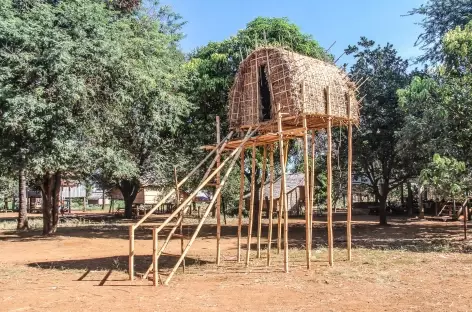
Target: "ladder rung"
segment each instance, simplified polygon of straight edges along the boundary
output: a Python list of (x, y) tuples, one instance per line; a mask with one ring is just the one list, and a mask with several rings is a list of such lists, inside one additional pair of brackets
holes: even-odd
[(208, 183), (205, 185), (210, 186), (218, 187), (220, 185), (216, 183)]

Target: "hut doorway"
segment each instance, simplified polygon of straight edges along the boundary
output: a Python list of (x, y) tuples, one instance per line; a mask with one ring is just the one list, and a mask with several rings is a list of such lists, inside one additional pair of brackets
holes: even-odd
[(260, 108), (262, 112), (261, 117), (261, 121), (266, 121), (271, 119), (271, 97), (268, 79), (266, 73), (266, 66), (262, 64), (259, 68), (259, 80), (258, 82), (260, 98)]

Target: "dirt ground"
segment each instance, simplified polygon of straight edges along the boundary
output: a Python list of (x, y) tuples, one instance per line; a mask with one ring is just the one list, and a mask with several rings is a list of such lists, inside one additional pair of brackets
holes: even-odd
[[(236, 262), (236, 221), (231, 219), (222, 229), (222, 267), (215, 266), (216, 227), (212, 224), (206, 225), (188, 255), (185, 275), (180, 268), (169, 286), (152, 287), (152, 281), (138, 279), (130, 283), (127, 274), (128, 233), (125, 221), (96, 222), (98, 215), (82, 218), (93, 221), (69, 226), (67, 222), (58, 228), (58, 236), (43, 238), (38, 231), (20, 233), (10, 230), (0, 230), (0, 311), (238, 311), (472, 311), (472, 244), (463, 240), (461, 223), (408, 220), (404, 218), (390, 219), (390, 226), (377, 226), (375, 216), (355, 216), (353, 226), (353, 262), (346, 261), (344, 215), (336, 215), (335, 230), (335, 262), (333, 268), (327, 265), (325, 221), (317, 217), (314, 227), (312, 269), (308, 271), (305, 263), (304, 238), (305, 232), (302, 220), (291, 220), (289, 231), (290, 255), (290, 273), (283, 273), (283, 251), (278, 256), (274, 239), (272, 253), (273, 265), (266, 267), (266, 225), (264, 225), (262, 259), (256, 259), (253, 250), (249, 267)], [(146, 224), (136, 235), (136, 273), (141, 275), (150, 263), (152, 250), (150, 225)], [(160, 262), (160, 276), (165, 279), (180, 249), (180, 239), (174, 239)], [(196, 222), (190, 222), (184, 229), (184, 235), (192, 235)], [(0, 214), (0, 221), (15, 217), (14, 215)], [(243, 238), (243, 257), (247, 241)]]

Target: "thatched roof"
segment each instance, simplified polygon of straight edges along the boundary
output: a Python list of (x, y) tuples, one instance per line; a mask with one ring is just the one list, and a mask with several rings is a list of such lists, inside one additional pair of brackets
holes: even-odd
[[(324, 119), (328, 117), (327, 106), (326, 87), (329, 87), (330, 106), (333, 125), (339, 125), (348, 120), (348, 104), (350, 100), (351, 120), (357, 123), (359, 118), (359, 106), (355, 94), (355, 84), (349, 80), (345, 72), (338, 68), (334, 64), (315, 59), (280, 48), (274, 47), (262, 47), (254, 51), (241, 63), (232, 88), (229, 95), (229, 116), (231, 129), (251, 126), (262, 123), (264, 115), (261, 103), (261, 95), (262, 75), (267, 79), (270, 91), (271, 105), (269, 123), (276, 121), (277, 108), (279, 104), (284, 118), (298, 116), (305, 113), (310, 120), (312, 128), (325, 128)], [(322, 123), (316, 123), (318, 118)]]

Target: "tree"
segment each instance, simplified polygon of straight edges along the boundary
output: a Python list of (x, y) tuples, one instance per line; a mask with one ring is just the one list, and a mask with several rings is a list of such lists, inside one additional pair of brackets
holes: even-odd
[(368, 179), (370, 183), (368, 185), (379, 200), (380, 206), (380, 224), (387, 224), (386, 213), (386, 203), (389, 192), (397, 187), (415, 173), (413, 172), (415, 159), (404, 157), (409, 154), (400, 147), (397, 133), (402, 127), (405, 116), (398, 104), (397, 89), (404, 87), (408, 84), (410, 78), (408, 72), (408, 62), (397, 55), (397, 52), (390, 43), (383, 47), (379, 46), (374, 47), (376, 43), (362, 36), (358, 46), (351, 46), (345, 51), (349, 54), (354, 54), (356, 62), (351, 69), (351, 76), (360, 77), (367, 80), (360, 86), (359, 93), (365, 97), (362, 106), (362, 113), (360, 117), (360, 127), (353, 132), (354, 159), (357, 172), (362, 172)]
[(423, 62), (430, 61), (434, 63), (438, 63), (442, 62), (444, 57), (441, 41), (447, 32), (458, 27), (465, 26), (472, 18), (472, 2), (469, 0), (428, 0), (427, 4), (423, 4), (419, 7), (411, 10), (407, 15), (420, 15), (424, 17), (419, 24), (423, 28), (424, 32), (420, 34), (415, 44), (421, 48), (426, 53), (418, 59)]
[(463, 194), (470, 184), (470, 178), (465, 163), (457, 160), (453, 158), (449, 158), (444, 156), (442, 157), (438, 154), (434, 154), (432, 161), (428, 166), (421, 171), (420, 177), (420, 181), (423, 186), (427, 185), (433, 188), (437, 194), (446, 197), (451, 197), (454, 201), (458, 195)]
[[(99, 172), (102, 182), (112, 187), (118, 187), (123, 195), (125, 206), (125, 217), (132, 218), (132, 205), (141, 187), (149, 185), (164, 187), (173, 186), (172, 169), (174, 165), (180, 166), (186, 160), (182, 147), (187, 140), (179, 131), (193, 108), (185, 95), (186, 71), (184, 64), (184, 56), (178, 49), (177, 43), (183, 35), (178, 31), (181, 25), (173, 12), (163, 9), (155, 17), (139, 11), (119, 43), (124, 57), (121, 66), (127, 74), (116, 79), (113, 83), (127, 95), (114, 101), (120, 108), (120, 120), (109, 127), (109, 132), (105, 134), (106, 140), (103, 144), (108, 148), (102, 158)], [(164, 20), (171, 21), (167, 23), (160, 23)]]
[(109, 9), (104, 2), (89, 0), (78, 0), (54, 2), (30, 1), (28, 5), (20, 8), (15, 6), (16, 2), (9, 0), (0, 0), (0, 52), (2, 60), (0, 67), (0, 154), (11, 161), (13, 168), (26, 168), (31, 174), (33, 181), (41, 187), (43, 202), (43, 234), (53, 234), (56, 230), (58, 219), (59, 193), (62, 177), (91, 171), (96, 166), (97, 156), (102, 154), (101, 144), (108, 129), (107, 125), (113, 124), (120, 113), (120, 107), (115, 105), (115, 100), (127, 96), (113, 81), (128, 74), (123, 67), (123, 54), (120, 44), (125, 41), (134, 20)]

